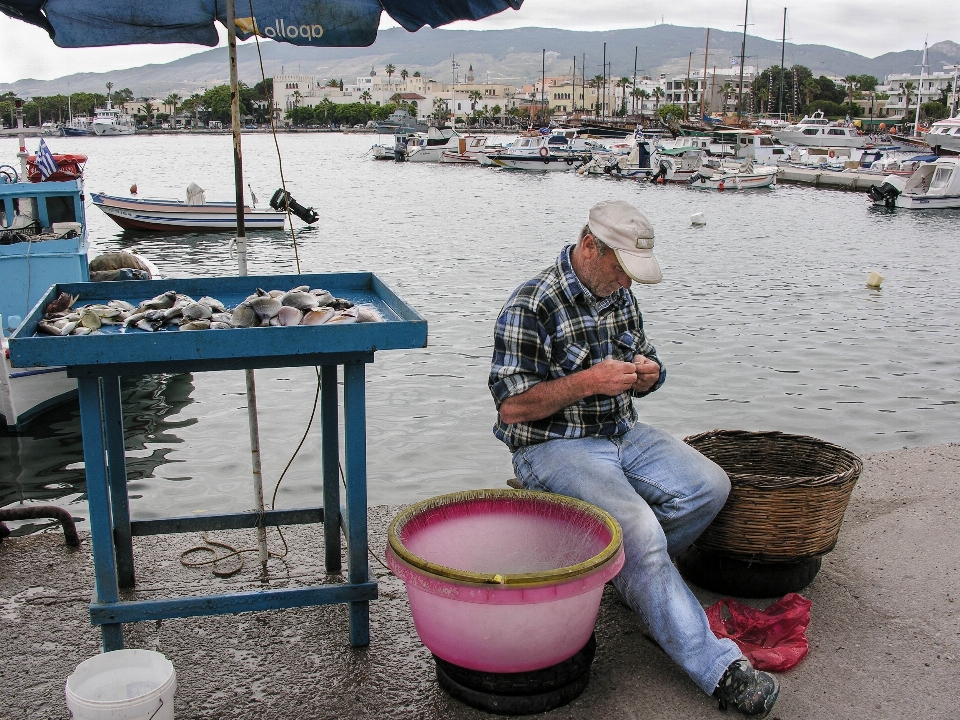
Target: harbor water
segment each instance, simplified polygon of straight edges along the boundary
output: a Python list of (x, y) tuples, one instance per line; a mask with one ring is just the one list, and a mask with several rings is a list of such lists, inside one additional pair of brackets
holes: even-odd
[[(641, 419), (679, 436), (716, 428), (783, 431), (817, 436), (860, 453), (960, 441), (960, 237), (960, 211), (913, 212), (872, 207), (865, 194), (796, 186), (723, 193), (563, 173), (524, 173), (467, 166), (376, 162), (364, 156), (376, 135), (293, 133), (278, 136), (288, 189), (301, 204), (316, 207), (321, 220), (309, 229), (296, 220), (296, 252), (290, 231), (251, 236), (249, 274), (284, 274), (302, 272), (373, 271), (430, 322), (427, 349), (380, 352), (367, 368), (368, 475), (370, 504), (401, 504), (460, 489), (503, 486), (513, 474), (507, 449), (491, 435), (495, 412), (487, 387), (493, 322), (513, 287), (552, 263), (564, 244), (574, 241), (591, 205), (608, 198), (632, 201), (652, 218), (663, 283), (634, 287), (649, 334), (669, 372), (664, 388), (637, 403)], [(251, 509), (253, 502), (242, 371), (122, 379), (132, 516), (138, 518)], [(191, 180), (206, 189), (207, 200), (233, 199), (232, 143), (228, 134), (50, 139), (52, 152), (87, 153), (86, 190), (122, 195), (136, 182), (141, 197), (183, 197)], [(0, 434), (0, 504), (55, 502), (86, 518), (79, 412), (75, 402), (47, 413), (22, 436)], [(311, 418), (317, 384), (313, 368), (257, 371), (264, 482), (268, 501)], [(164, 236), (124, 233), (95, 207), (87, 206), (92, 253), (130, 248), (150, 258), (167, 278), (236, 274), (229, 235)], [(316, 422), (277, 492), (277, 508), (320, 505), (319, 426)], [(252, 133), (243, 137), (244, 175), (262, 208), (281, 181), (272, 136)], [(15, 159), (15, 140), (0, 140), (0, 158)], [(865, 285), (872, 270), (886, 278), (878, 291)], [(268, 342), (273, 329), (249, 333), (250, 342)], [(692, 228), (690, 215), (703, 212), (706, 225)], [(25, 524), (17, 532), (35, 531), (40, 524)]]

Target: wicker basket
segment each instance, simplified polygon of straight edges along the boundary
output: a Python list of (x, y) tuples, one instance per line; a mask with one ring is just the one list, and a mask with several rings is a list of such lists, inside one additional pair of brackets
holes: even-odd
[(811, 437), (787, 434), (776, 431), (753, 432), (726, 430), (714, 430), (684, 438), (685, 442), (722, 467), (730, 477), (732, 488), (725, 506), (695, 544), (705, 550), (750, 561), (774, 563), (791, 562), (828, 553), (835, 546), (847, 504), (862, 469), (862, 462), (857, 456), (842, 447)]

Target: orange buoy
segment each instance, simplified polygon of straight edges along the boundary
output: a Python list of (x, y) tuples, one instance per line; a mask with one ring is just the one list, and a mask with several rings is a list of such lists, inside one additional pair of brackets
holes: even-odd
[(130, 194), (135, 195), (137, 194), (138, 190), (136, 183), (130, 187)]

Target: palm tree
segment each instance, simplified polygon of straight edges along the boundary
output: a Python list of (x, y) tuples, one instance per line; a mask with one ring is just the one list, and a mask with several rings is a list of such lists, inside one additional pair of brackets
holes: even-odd
[(810, 105), (813, 101), (814, 96), (820, 92), (820, 87), (816, 80), (810, 78), (805, 81), (803, 88), (803, 92), (804, 90), (807, 105)]
[(402, 98), (401, 93), (397, 92), (392, 95), (389, 100), (392, 103), (399, 105), (402, 103)]
[(420, 71), (416, 71), (413, 73), (413, 77), (420, 78), (421, 76), (421, 75)]
[(294, 101), (294, 107), (299, 107), (301, 101), (303, 97), (299, 90), (295, 90), (292, 94)]
[(176, 93), (170, 93), (164, 101), (164, 103), (172, 107), (173, 109), (171, 113), (171, 127), (176, 128), (176, 112), (177, 106), (182, 98)]
[(650, 98), (650, 93), (644, 89), (634, 88), (631, 94), (635, 101), (639, 98), (640, 112), (640, 116), (643, 117), (643, 105), (644, 101)]
[(854, 94), (855, 90), (859, 89), (858, 76), (854, 75), (849, 75), (844, 78), (844, 80), (847, 84), (849, 102), (852, 104), (854, 101)]
[(386, 64), (385, 71), (388, 77), (388, 85), (391, 84), (392, 75), (396, 72), (396, 67), (392, 64)]
[(338, 88), (339, 84), (338, 80), (334, 79), (331, 79), (326, 82), (326, 87), (331, 88)]
[(908, 81), (904, 83), (903, 88), (905, 95), (905, 103), (903, 115), (904, 121), (906, 121), (912, 96), (913, 91), (916, 87), (912, 81)]
[(730, 95), (732, 94), (733, 88), (732, 84), (729, 82), (725, 82), (721, 88), (721, 91), (723, 99), (723, 110), (726, 111)]
[(625, 76), (616, 81), (615, 86), (622, 89), (622, 95), (620, 112), (621, 116), (626, 115), (626, 109), (627, 93), (626, 88), (632, 84), (630, 78)]
[(402, 69), (399, 74), (403, 82), (405, 83), (407, 78), (409, 75), (408, 71), (406, 69)]
[(155, 109), (153, 105), (150, 101), (146, 101), (143, 106), (144, 113), (146, 116), (147, 122), (152, 124), (151, 122), (153, 115)]
[(367, 90), (364, 90), (360, 97), (361, 102), (365, 105), (368, 104), (372, 97), (371, 93)]
[(660, 99), (664, 96), (665, 92), (661, 87), (658, 86), (653, 89), (653, 95), (655, 103), (655, 113), (659, 110)]

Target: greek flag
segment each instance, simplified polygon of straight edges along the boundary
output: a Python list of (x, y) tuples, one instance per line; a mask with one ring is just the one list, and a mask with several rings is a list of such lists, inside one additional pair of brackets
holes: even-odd
[(36, 157), (36, 166), (41, 174), (41, 178), (45, 180), (51, 175), (57, 171), (58, 167), (50, 150), (47, 146), (42, 138), (41, 138)]

